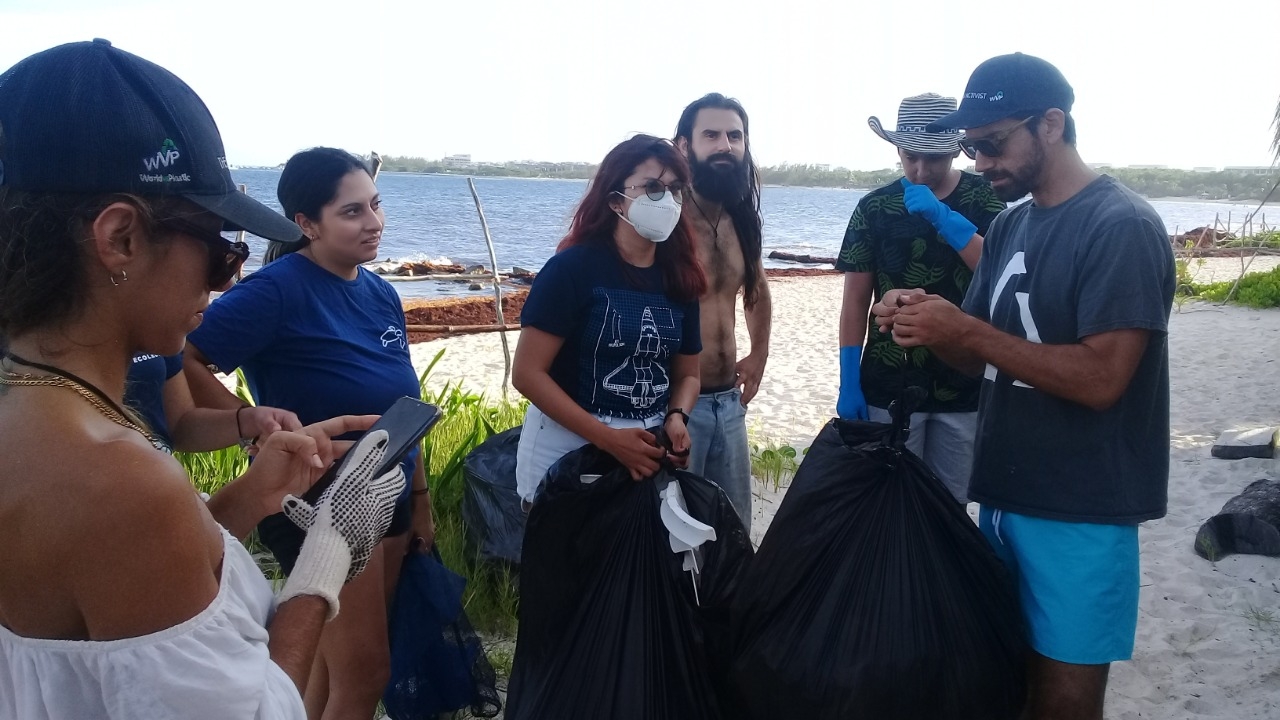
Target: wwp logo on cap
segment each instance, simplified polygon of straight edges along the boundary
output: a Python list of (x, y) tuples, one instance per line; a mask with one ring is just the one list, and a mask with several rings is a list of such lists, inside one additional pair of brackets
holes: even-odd
[(144, 157), (143, 161), (145, 169), (150, 172), (154, 172), (160, 169), (161, 167), (168, 168), (182, 156), (174, 143), (171, 139), (166, 139), (163, 144), (160, 151), (153, 157)]

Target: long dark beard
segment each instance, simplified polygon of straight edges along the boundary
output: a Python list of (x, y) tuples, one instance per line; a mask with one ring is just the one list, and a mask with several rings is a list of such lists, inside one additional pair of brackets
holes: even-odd
[(699, 195), (709, 200), (725, 205), (735, 205), (746, 199), (750, 190), (749, 179), (745, 163), (729, 153), (719, 153), (704, 160), (691, 156), (691, 162), (693, 187)]

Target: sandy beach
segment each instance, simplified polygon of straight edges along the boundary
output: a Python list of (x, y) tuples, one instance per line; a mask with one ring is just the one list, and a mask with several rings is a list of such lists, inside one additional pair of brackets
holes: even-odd
[[(1197, 527), (1254, 479), (1280, 477), (1280, 460), (1218, 460), (1209, 455), (1213, 440), (1224, 430), (1280, 424), (1274, 381), (1280, 349), (1280, 310), (1259, 311), (1190, 301), (1174, 309), (1170, 324), (1172, 439), (1169, 515), (1144, 524), (1140, 529), (1142, 581), (1137, 641), (1132, 661), (1112, 665), (1106, 716), (1115, 720), (1196, 718), (1241, 719), (1280, 717), (1280, 559), (1237, 554), (1210, 564), (1191, 549)], [(770, 358), (761, 391), (750, 407), (749, 422), (753, 436), (803, 448), (833, 413), (838, 381), (836, 324), (841, 297), (841, 276), (772, 279), (774, 314)], [(446, 352), (432, 374), (432, 386), (459, 380), (473, 390), (500, 395), (503, 372), (502, 348), (496, 333), (443, 339), (412, 346), (415, 365), (421, 370), (441, 348)], [(784, 493), (758, 486), (753, 535), (759, 541)], [(1239, 272), (1239, 259), (1210, 259), (1192, 269), (1201, 281), (1234, 278)], [(1260, 257), (1251, 270), (1269, 269), (1278, 259)], [(739, 319), (739, 341), (745, 350), (748, 338)], [(506, 334), (513, 352), (519, 332)]]

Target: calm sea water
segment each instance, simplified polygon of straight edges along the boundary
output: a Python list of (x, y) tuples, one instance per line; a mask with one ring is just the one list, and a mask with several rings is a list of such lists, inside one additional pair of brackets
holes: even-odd
[[(379, 259), (450, 261), (465, 265), (490, 264), (478, 216), (465, 177), (393, 173), (381, 173), (378, 182), (387, 218)], [(517, 266), (536, 271), (555, 250), (585, 189), (586, 181), (501, 178), (476, 178), (475, 182), (492, 236), (499, 267), (505, 271)], [(865, 191), (818, 188), (766, 187), (762, 193), (765, 255), (774, 250), (828, 257), (837, 254), (850, 214)], [(1170, 232), (1214, 223), (1216, 215), (1225, 223), (1229, 215), (1237, 225), (1255, 206), (1234, 203), (1152, 200)], [(275, 195), (279, 170), (234, 170), (233, 176), (253, 197), (279, 210)], [(428, 297), (470, 293), (463, 282), (395, 282), (396, 289), (405, 297)], [(254, 270), (266, 241), (248, 238), (255, 255), (247, 269)], [(791, 263), (766, 260), (769, 267), (795, 267)]]

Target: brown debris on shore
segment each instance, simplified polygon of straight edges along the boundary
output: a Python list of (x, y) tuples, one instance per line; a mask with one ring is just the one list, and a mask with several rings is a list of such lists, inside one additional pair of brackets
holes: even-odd
[(1205, 249), (1214, 247), (1220, 243), (1237, 240), (1235, 236), (1228, 232), (1210, 227), (1204, 226), (1189, 230), (1183, 233), (1169, 236), (1175, 249), (1185, 250), (1190, 249)]
[[(494, 298), (488, 294), (481, 296), (441, 298), (437, 299), (408, 299), (403, 301), (407, 325), (450, 327), (454, 330), (425, 332), (411, 329), (408, 334), (410, 343), (418, 343), (480, 331), (479, 326), (495, 326), (497, 322)], [(518, 325), (520, 313), (528, 293), (527, 288), (503, 291), (503, 305), (504, 319), (508, 325)], [(769, 278), (786, 278), (841, 274), (833, 269), (811, 268), (768, 268), (765, 272)]]
[[(495, 301), (491, 294), (473, 297), (457, 297), (423, 300), (405, 300), (404, 305), (407, 325), (463, 326), (492, 326), (497, 324)], [(529, 290), (520, 289), (502, 292), (504, 318), (508, 324), (518, 323), (519, 317)], [(424, 342), (464, 333), (458, 332), (418, 332), (410, 330), (409, 339), (411, 343)]]

